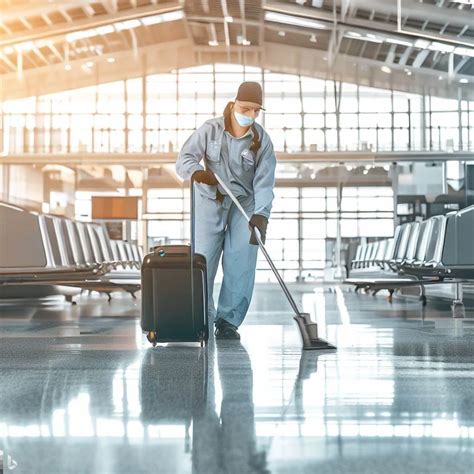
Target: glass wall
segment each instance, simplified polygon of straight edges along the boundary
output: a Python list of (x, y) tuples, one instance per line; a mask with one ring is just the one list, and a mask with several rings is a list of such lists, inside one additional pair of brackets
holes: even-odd
[[(333, 263), (334, 256), (334, 245), (337, 235), (339, 222), (341, 238), (346, 241), (354, 239), (389, 237), (393, 235), (394, 223), (394, 196), (391, 184), (379, 185), (358, 185), (341, 183), (339, 198), (336, 185), (317, 185), (317, 178), (313, 186), (307, 185), (299, 187), (280, 186), (275, 188), (275, 196), (270, 223), (267, 234), (267, 247), (277, 267), (288, 281), (304, 278), (323, 278), (325, 269)], [(146, 201), (144, 219), (147, 224), (148, 246), (188, 242), (190, 238), (189, 203), (189, 190), (181, 188), (151, 188), (146, 191)], [(273, 281), (273, 276), (263, 255), (259, 254), (257, 281)]]
[(277, 151), (295, 152), (302, 151), (337, 151), (474, 150), (474, 101), (462, 101), (390, 91), (287, 74), (279, 74), (257, 68), (228, 64), (214, 64), (105, 84), (70, 91), (6, 102), (2, 103), (3, 119), (3, 148), (5, 153), (16, 154), (29, 153), (104, 152), (170, 152), (178, 150), (192, 131), (210, 117), (221, 114), (227, 102), (234, 97), (238, 86), (244, 80), (260, 81), (264, 87), (266, 112), (259, 118), (270, 134)]
[[(328, 163), (278, 163), (276, 172), (278, 181), (267, 236), (267, 246), (278, 269), (282, 271), (287, 280), (324, 278), (326, 269), (335, 263), (335, 244), (339, 229), (343, 245), (363, 240), (390, 237), (393, 233), (395, 218), (394, 196), (391, 177), (394, 173), (388, 165), (373, 167), (369, 165), (356, 167), (354, 163), (336, 167)], [(101, 167), (84, 165), (61, 167), (61, 175), (53, 179), (55, 171), (47, 167), (43, 171), (31, 165), (15, 165), (18, 169), (13, 176), (25, 182), (20, 194), (13, 189), (3, 199), (27, 207), (32, 204), (26, 199), (26, 185), (30, 190), (30, 196), (40, 201), (37, 210), (70, 217), (83, 221), (92, 221), (92, 196), (135, 196), (139, 197), (138, 220), (115, 223), (122, 229), (122, 237), (140, 244), (147, 250), (155, 245), (188, 243), (190, 238), (190, 203), (189, 188), (171, 182), (172, 165), (150, 167), (111, 165)], [(264, 256), (259, 255), (257, 281), (274, 281)], [(295, 181), (294, 177), (309, 173), (308, 177)], [(36, 195), (32, 196), (32, 181), (36, 186)], [(133, 181), (122, 178), (133, 173)], [(111, 174), (110, 167), (115, 173), (107, 179), (103, 177)]]

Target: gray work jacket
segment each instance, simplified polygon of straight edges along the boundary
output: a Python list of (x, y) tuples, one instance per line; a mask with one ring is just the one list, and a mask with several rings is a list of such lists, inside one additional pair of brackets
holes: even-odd
[[(249, 150), (253, 136), (251, 128), (243, 137), (237, 138), (224, 129), (224, 117), (220, 117), (208, 120), (191, 135), (181, 149), (176, 164), (176, 172), (184, 179), (190, 179), (193, 173), (204, 168), (200, 162), (204, 158), (207, 169), (219, 175), (236, 197), (254, 196), (255, 206), (254, 213), (269, 217), (274, 196), (273, 190), (275, 182), (276, 159), (271, 140), (267, 132), (259, 124), (255, 124), (261, 143), (260, 148), (256, 154)], [(210, 186), (203, 183), (197, 183), (196, 187), (201, 195), (215, 199), (218, 186)], [(219, 186), (219, 190), (223, 195), (225, 192)]]

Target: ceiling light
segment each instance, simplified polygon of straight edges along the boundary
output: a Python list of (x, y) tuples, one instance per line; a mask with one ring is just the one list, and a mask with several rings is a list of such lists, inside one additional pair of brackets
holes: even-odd
[(367, 41), (368, 41), (379, 44), (383, 43), (383, 40), (379, 38), (375, 37), (374, 38), (364, 37), (363, 39)]
[(238, 44), (240, 45), (247, 46), (251, 44), (251, 42), (241, 35), (237, 35), (237, 37), (236, 39)]
[(413, 43), (408, 41), (398, 39), (394, 38), (387, 38), (384, 40), (388, 43), (406, 46), (409, 47), (413, 46)]
[(474, 57), (474, 49), (463, 47), (456, 47), (454, 51), (454, 53), (458, 55)]
[(372, 34), (367, 34), (364, 38), (365, 40), (376, 43), (382, 43), (383, 41), (382, 39)]
[(286, 33), (283, 31), (279, 31), (278, 34), (280, 37), (285, 37)]
[(182, 10), (177, 10), (175, 11), (157, 15), (153, 15), (148, 17), (141, 18), (141, 23), (147, 26), (151, 25), (165, 22), (176, 21), (184, 18), (184, 14)]
[(390, 74), (392, 72), (390, 68), (389, 67), (384, 65), (384, 66), (381, 67), (381, 71), (385, 73)]
[(33, 42), (31, 41), (27, 41), (29, 42), (25, 42), (17, 44), (14, 47), (16, 51), (28, 51), (32, 50), (35, 46)]
[(176, 21), (184, 18), (184, 12), (180, 9), (178, 10), (156, 15), (147, 16), (140, 19), (134, 19), (113, 23), (111, 24), (85, 30), (77, 31), (66, 35), (66, 40), (69, 42), (73, 42), (78, 40), (111, 33), (139, 27), (143, 25), (151, 25), (166, 22)]
[(458, 81), (461, 83), (465, 84), (469, 82), (468, 79), (464, 78), (462, 78)]
[(426, 40), (421, 39), (417, 39), (415, 42), (414, 46), (417, 48), (424, 49), (428, 48), (428, 47), (430, 44), (430, 42)]
[(65, 64), (64, 68), (68, 71), (72, 69), (72, 66), (69, 64)]
[(219, 45), (218, 41), (216, 40), (211, 40), (208, 42), (209, 46), (215, 47)]
[(434, 51), (438, 51), (444, 53), (450, 53), (454, 52), (455, 48), (454, 46), (443, 43), (437, 42), (436, 41), (431, 43), (427, 48)]
[(94, 66), (94, 62), (93, 61), (89, 61), (84, 64), (89, 68), (92, 68)]
[(372, 34), (363, 35), (357, 32), (350, 31), (346, 33), (345, 32), (344, 37), (363, 41), (367, 41), (380, 44), (384, 41), (380, 38)]
[(115, 62), (115, 58), (111, 57), (109, 57), (108, 59), (107, 57), (107, 62), (109, 63), (113, 63)]
[(407, 75), (411, 76), (412, 75), (412, 71), (411, 71), (408, 69), (403, 70), (405, 71)]
[(66, 37), (66, 41), (69, 42), (73, 42), (79, 40), (96, 36), (100, 35), (99, 34), (95, 28), (94, 29), (84, 30), (71, 33), (67, 34)]
[(121, 22), (115, 23), (115, 28), (117, 31), (121, 31), (136, 28), (142, 25), (142, 23), (137, 19), (132, 19), (130, 20), (123, 21)]
[(115, 29), (112, 25), (107, 25), (103, 26), (96, 28), (96, 30), (99, 35), (103, 35), (112, 33), (116, 30)]
[(310, 37), (310, 42), (316, 43), (317, 42), (317, 38), (315, 34), (312, 34)]
[(233, 17), (231, 16), (225, 16), (224, 18), (225, 22), (231, 23), (232, 21), (233, 23)]
[(301, 17), (284, 14), (279, 13), (270, 11), (265, 12), (265, 20), (273, 22), (282, 23), (288, 25), (298, 26), (300, 27), (314, 29), (326, 29), (326, 25), (323, 24), (314, 20), (308, 19)]
[(438, 80), (443, 80), (443, 76), (439, 75), (441, 76), (438, 76)]

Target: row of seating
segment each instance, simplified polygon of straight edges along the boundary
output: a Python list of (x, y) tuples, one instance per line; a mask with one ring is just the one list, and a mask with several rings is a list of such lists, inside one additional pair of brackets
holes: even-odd
[(350, 266), (349, 278), (345, 282), (356, 286), (356, 289), (364, 288), (370, 290), (388, 289), (392, 294), (395, 289), (405, 286), (415, 286), (447, 282), (470, 280), (474, 279), (474, 241), (472, 237), (474, 230), (474, 205), (460, 211), (450, 213), (445, 216), (435, 216), (425, 221), (408, 223), (396, 227), (393, 238), (359, 245)]
[(85, 289), (109, 292), (115, 289), (122, 289), (133, 293), (140, 288), (140, 269), (143, 253), (139, 246), (123, 241), (110, 239), (104, 225), (80, 222), (62, 217), (32, 212), (7, 203), (0, 203), (0, 270), (0, 285), (50, 284), (81, 287)]

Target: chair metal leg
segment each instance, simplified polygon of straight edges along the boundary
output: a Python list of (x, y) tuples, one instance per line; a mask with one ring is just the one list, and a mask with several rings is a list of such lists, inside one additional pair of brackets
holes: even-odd
[(452, 311), (452, 318), (465, 318), (465, 309), (463, 301), (463, 289), (462, 282), (460, 282), (455, 284), (455, 298), (451, 307)]

